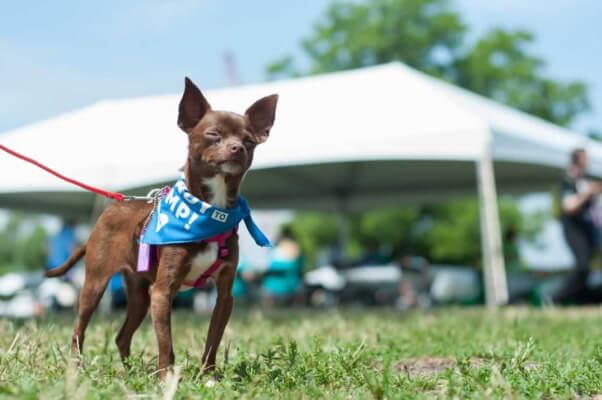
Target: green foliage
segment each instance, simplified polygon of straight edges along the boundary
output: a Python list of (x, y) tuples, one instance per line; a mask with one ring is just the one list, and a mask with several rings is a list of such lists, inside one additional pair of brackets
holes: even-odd
[(589, 108), (586, 86), (578, 82), (560, 82), (544, 76), (543, 69), (545, 65), (543, 60), (530, 54), (527, 47), (534, 39), (532, 34), (524, 30), (510, 31), (495, 28), (480, 38), (472, 45), (466, 43), (466, 27), (459, 13), (455, 11), (448, 0), (375, 0), (353, 1), (334, 1), (319, 22), (314, 25), (312, 33), (300, 43), (311, 67), (306, 71), (298, 70), (291, 56), (287, 56), (269, 65), (266, 72), (269, 79), (287, 76), (314, 74), (355, 68), (395, 61), (401, 61), (424, 72), (452, 82), (475, 92), (561, 125), (568, 125), (578, 115)]
[(525, 47), (535, 39), (531, 33), (522, 30), (507, 32), (500, 29), (494, 29), (478, 40), (474, 46), (462, 57), (455, 61), (456, 82), (466, 88), (495, 100), (512, 106), (539, 117), (563, 125), (568, 125), (576, 116), (589, 108), (585, 85), (581, 83), (561, 83), (542, 77), (540, 72), (545, 63), (539, 58), (529, 55)]
[(334, 215), (309, 212), (301, 212), (296, 214), (294, 219), (290, 226), (292, 230), (299, 242), (306, 260), (308, 261), (306, 266), (310, 268), (313, 267), (317, 256), (320, 251), (333, 246), (337, 243), (339, 222), (338, 218)]
[[(350, 247), (359, 247), (359, 251), (346, 251), (346, 255), (358, 255), (367, 241), (374, 241), (391, 249), (394, 258), (409, 253), (423, 256), (434, 263), (446, 263), (481, 267), (480, 213), (477, 201), (469, 199), (453, 201), (423, 208), (408, 206), (371, 211), (352, 216), (349, 243)], [(307, 257), (309, 267), (314, 265), (316, 255), (336, 244), (339, 221), (335, 216), (315, 213), (297, 213), (293, 222), (294, 230)], [(532, 240), (541, 229), (543, 223), (549, 216), (543, 213), (531, 215), (522, 215), (514, 199), (510, 198), (501, 198), (499, 202), (499, 212), (502, 232), (513, 230), (523, 239)], [(507, 247), (508, 251), (512, 251), (512, 247)]]
[(599, 142), (602, 142), (602, 132), (599, 132), (595, 130), (590, 130), (587, 135), (589, 138)]
[(455, 201), (437, 206), (433, 213), (433, 225), (431, 230), (426, 236), (426, 240), (431, 249), (430, 256), (433, 262), (441, 261), (447, 263), (463, 265), (481, 265), (481, 248), (480, 235), (479, 211), (477, 201)]
[[(268, 66), (267, 73), (269, 80), (280, 77), (315, 74), (361, 67), (395, 61), (401, 61), (424, 72), (444, 79), (478, 93), (558, 124), (567, 125), (579, 114), (588, 108), (586, 89), (582, 83), (574, 82), (565, 83), (552, 80), (543, 75), (544, 61), (528, 52), (528, 45), (534, 41), (533, 35), (524, 30), (510, 31), (494, 29), (475, 41), (472, 45), (466, 43), (466, 27), (461, 17), (447, 0), (366, 0), (362, 1), (336, 1), (331, 4), (320, 21), (314, 25), (312, 33), (300, 43), (311, 65), (305, 72), (296, 67), (293, 57), (286, 56)], [(479, 212), (476, 201), (468, 200), (439, 205), (427, 210), (409, 207), (371, 212), (352, 218), (349, 246), (356, 249), (369, 240), (375, 240), (391, 246), (397, 255), (407, 249), (425, 256), (434, 262), (476, 265), (481, 263)], [(336, 239), (336, 218), (304, 214), (295, 219), (297, 230), (310, 263), (321, 247), (331, 245)], [(545, 215), (523, 218), (513, 202), (506, 200), (499, 203), (503, 232), (512, 227), (523, 237), (531, 238), (540, 227)]]
[(22, 215), (18, 214), (11, 214), (11, 216), (5, 227), (3, 231), (0, 231), (0, 265), (6, 265), (14, 259), (14, 243), (19, 231), (19, 227), (21, 224), (23, 219)]
[[(480, 231), (480, 217), (478, 204), (476, 200), (464, 200), (450, 202), (436, 206), (433, 210), (433, 220), (432, 229), (424, 236), (430, 250), (429, 258), (435, 262), (442, 262), (463, 265), (482, 266)], [(498, 207), (502, 232), (514, 231), (524, 239), (533, 239), (547, 217), (546, 214), (522, 215), (515, 201), (508, 198), (501, 198)]]
[(292, 56), (286, 56), (273, 62), (266, 68), (267, 74), (269, 79), (275, 79), (279, 77), (295, 77), (301, 75), (296, 69), (294, 65), (294, 60)]
[(43, 226), (37, 225), (32, 232), (20, 241), (16, 243), (15, 250), (15, 257), (19, 264), (24, 266), (29, 270), (34, 270), (43, 268), (45, 263), (46, 253), (47, 234)]
[(357, 217), (357, 222), (354, 232), (354, 236), (362, 243), (371, 240), (375, 241), (395, 247), (404, 245), (408, 246), (412, 245), (415, 239), (413, 230), (421, 215), (420, 208), (413, 206), (390, 209), (376, 210), (362, 214)]
[(78, 364), (69, 357), (74, 316), (66, 314), (50, 316), (25, 323), (0, 319), (0, 398), (63, 398), (86, 399), (127, 398), (173, 398), (167, 394), (173, 388), (176, 398), (232, 399), (243, 398), (291, 398), (378, 399), (402, 398), (547, 399), (588, 398), (602, 392), (602, 317), (594, 310), (552, 310), (506, 309), (496, 312), (478, 308), (466, 309), (446, 308), (438, 311), (399, 313), (390, 310), (305, 312), (291, 311), (265, 313), (259, 310), (236, 312), (227, 329), (217, 357), (219, 382), (212, 388), (205, 387), (206, 377), (201, 374), (202, 343), (211, 316), (179, 312), (173, 313), (174, 351), (180, 379), (172, 378), (160, 385), (156, 372), (157, 352), (155, 337), (150, 319), (145, 322), (134, 337), (129, 371), (122, 366), (114, 339), (125, 316), (119, 313), (93, 319), (87, 331), (84, 353)]
[[(433, 59), (443, 54), (450, 57), (457, 52), (461, 44), (465, 28), (458, 15), (450, 11), (447, 0), (405, 0), (401, 1), (381, 0), (374, 0), (367, 2), (335, 2), (328, 8), (323, 19), (315, 25), (313, 34), (302, 42), (302, 46), (312, 63), (310, 73), (315, 74), (354, 68), (397, 60), (401, 60), (416, 68), (432, 72), (440, 71), (440, 67)], [(268, 76), (285, 71), (294, 71), (292, 58), (288, 57), (271, 65), (268, 69)]]
[(0, 273), (4, 272), (22, 270), (38, 270), (44, 267), (46, 252), (47, 233), (35, 217), (27, 217), (23, 214), (19, 213), (11, 213), (9, 220), (4, 228), (0, 233)]

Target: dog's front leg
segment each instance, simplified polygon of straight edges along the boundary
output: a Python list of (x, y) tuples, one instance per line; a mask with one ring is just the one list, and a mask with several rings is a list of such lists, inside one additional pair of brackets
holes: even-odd
[(232, 294), (232, 286), (235, 278), (236, 270), (236, 264), (227, 264), (220, 271), (217, 280), (217, 299), (215, 307), (213, 311), (208, 333), (205, 349), (202, 359), (205, 374), (215, 369), (216, 354), (223, 335), (224, 330), (229, 320), (233, 308), (234, 300)]
[(158, 365), (158, 369), (160, 373), (160, 378), (164, 379), (167, 373), (167, 368), (174, 364), (175, 360), (171, 332), (171, 311), (173, 298), (175, 297), (186, 274), (188, 272), (184, 266), (186, 257), (186, 252), (176, 248), (165, 248), (162, 252), (159, 266), (157, 272), (155, 283), (150, 287), (151, 313), (153, 326), (156, 335), (159, 353)]

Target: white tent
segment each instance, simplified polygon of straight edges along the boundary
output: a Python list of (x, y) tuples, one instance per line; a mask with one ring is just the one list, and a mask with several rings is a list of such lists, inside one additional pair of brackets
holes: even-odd
[[(312, 77), (247, 86), (206, 91), (205, 95), (214, 108), (243, 112), (254, 100), (271, 93), (280, 94), (275, 126), (267, 143), (257, 149), (254, 170), (245, 181), (243, 192), (254, 207), (333, 209), (343, 210), (360, 209), (397, 201), (438, 201), (454, 195), (475, 193), (475, 182), (481, 199), (483, 248), (489, 304), (503, 303), (507, 298), (496, 203), (496, 186), (503, 191), (530, 191), (549, 188), (555, 184), (572, 148), (585, 145), (593, 157), (592, 173), (602, 177), (602, 147), (568, 131), (427, 76), (398, 62), (381, 66)], [(150, 187), (173, 181), (186, 156), (186, 137), (176, 126), (178, 95), (100, 102), (89, 107), (0, 135), (0, 143), (49, 165), (68, 176), (102, 188), (140, 193)], [(0, 183), (0, 207), (14, 207), (77, 215), (90, 213), (95, 197), (5, 154), (0, 157), (0, 169), (7, 171)]]

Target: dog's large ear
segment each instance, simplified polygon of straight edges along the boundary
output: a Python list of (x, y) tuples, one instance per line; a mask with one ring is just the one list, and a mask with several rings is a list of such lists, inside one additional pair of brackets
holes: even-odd
[(187, 133), (200, 121), (207, 111), (211, 110), (211, 107), (198, 88), (187, 76), (185, 79), (185, 89), (179, 105), (178, 126)]
[(265, 142), (269, 136), (269, 132), (274, 123), (276, 107), (278, 99), (278, 94), (274, 94), (262, 98), (257, 101), (246, 110), (245, 115), (253, 128), (256, 136), (256, 140), (260, 143)]

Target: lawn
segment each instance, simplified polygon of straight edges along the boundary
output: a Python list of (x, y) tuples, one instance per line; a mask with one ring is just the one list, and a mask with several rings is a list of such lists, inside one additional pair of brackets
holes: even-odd
[(120, 362), (114, 338), (124, 316), (119, 313), (109, 317), (97, 316), (89, 327), (83, 361), (79, 366), (69, 361), (69, 345), (74, 316), (66, 314), (24, 322), (0, 320), (0, 397), (17, 398), (191, 398), (345, 398), (555, 398), (589, 397), (602, 392), (602, 311), (597, 308), (548, 310), (509, 308), (493, 313), (479, 308), (443, 308), (435, 311), (402, 313), (393, 310), (373, 309), (313, 312), (292, 310), (276, 312), (238, 309), (228, 327), (218, 357), (218, 384), (212, 388), (205, 387), (206, 378), (200, 375), (200, 359), (209, 316), (176, 311), (173, 319), (177, 368), (165, 384), (160, 384), (154, 371), (156, 360), (155, 337), (148, 319), (134, 337), (131, 371), (126, 372)]

